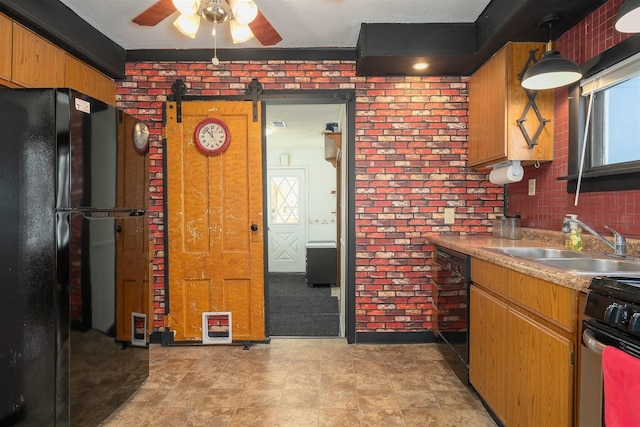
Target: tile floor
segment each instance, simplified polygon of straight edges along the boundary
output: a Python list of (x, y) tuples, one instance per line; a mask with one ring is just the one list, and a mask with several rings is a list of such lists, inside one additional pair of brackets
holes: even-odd
[(341, 426), (401, 426), (474, 427), (495, 426), (476, 396), (461, 383), (445, 362), (434, 344), (376, 345), (365, 344), (349, 345), (342, 339), (273, 338), (270, 344), (258, 344), (245, 351), (241, 346), (184, 346), (164, 347), (153, 344), (150, 350), (150, 375), (143, 387), (102, 424), (109, 427), (148, 426)]

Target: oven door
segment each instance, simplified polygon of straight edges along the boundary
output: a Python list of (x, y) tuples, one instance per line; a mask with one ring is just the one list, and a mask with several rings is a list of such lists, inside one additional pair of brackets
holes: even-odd
[(587, 319), (583, 321), (581, 350), (580, 357), (580, 380), (579, 427), (604, 427), (604, 398), (602, 364), (602, 352), (606, 346), (612, 346), (627, 352), (638, 358), (640, 354), (635, 354), (632, 348), (637, 346), (630, 342), (619, 332), (593, 319)]

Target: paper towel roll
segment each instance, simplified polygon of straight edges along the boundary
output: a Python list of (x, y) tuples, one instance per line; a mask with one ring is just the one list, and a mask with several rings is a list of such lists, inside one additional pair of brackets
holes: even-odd
[(498, 184), (505, 184), (517, 182), (521, 181), (523, 178), (524, 172), (522, 167), (519, 161), (514, 161), (507, 165), (499, 167), (494, 167), (490, 173), (489, 179), (491, 183)]

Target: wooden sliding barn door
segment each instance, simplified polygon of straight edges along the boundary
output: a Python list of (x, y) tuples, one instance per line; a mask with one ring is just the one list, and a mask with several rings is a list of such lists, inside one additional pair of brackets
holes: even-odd
[[(232, 336), (234, 340), (263, 340), (265, 336), (263, 219), (261, 120), (253, 121), (253, 103), (248, 101), (182, 101), (181, 106), (181, 121), (178, 121), (178, 107), (175, 102), (167, 102), (166, 142), (167, 230), (169, 297), (170, 312), (168, 321), (177, 341), (202, 340), (202, 312), (232, 312)], [(205, 155), (197, 148), (194, 141), (194, 130), (201, 121), (209, 118), (223, 120), (232, 135), (227, 149), (219, 155)]]

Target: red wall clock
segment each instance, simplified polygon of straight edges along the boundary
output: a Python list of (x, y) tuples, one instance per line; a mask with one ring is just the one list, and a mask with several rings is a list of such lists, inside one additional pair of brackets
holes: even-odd
[(221, 153), (227, 149), (230, 143), (231, 135), (228, 127), (222, 120), (214, 118), (208, 118), (201, 121), (197, 126), (194, 132), (194, 138), (196, 145), (201, 152), (208, 155), (216, 155)]

